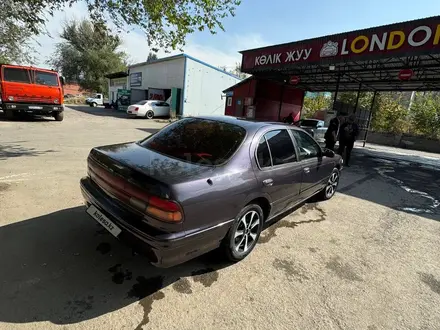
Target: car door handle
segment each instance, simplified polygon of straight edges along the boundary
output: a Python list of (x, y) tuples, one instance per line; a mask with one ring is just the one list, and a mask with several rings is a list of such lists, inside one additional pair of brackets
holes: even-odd
[(311, 168), (307, 167), (305, 168), (304, 169), (305, 174), (306, 173), (310, 173), (310, 169)]
[(267, 180), (263, 180), (263, 185), (268, 186), (272, 186), (273, 184), (273, 180), (271, 179), (265, 179)]

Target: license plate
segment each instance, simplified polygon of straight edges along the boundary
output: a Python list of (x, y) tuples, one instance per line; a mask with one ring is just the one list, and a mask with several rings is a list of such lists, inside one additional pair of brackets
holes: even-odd
[(44, 108), (41, 106), (28, 106), (29, 109), (32, 109), (39, 110)]
[(106, 229), (114, 236), (116, 237), (120, 234), (121, 230), (119, 227), (118, 227), (104, 215), (94, 206), (92, 205), (87, 209), (87, 213), (103, 226)]

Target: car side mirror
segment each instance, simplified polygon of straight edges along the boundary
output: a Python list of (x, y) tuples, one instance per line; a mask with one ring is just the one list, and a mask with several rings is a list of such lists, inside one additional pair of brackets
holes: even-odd
[(323, 155), (327, 157), (332, 158), (335, 156), (335, 152), (329, 149), (326, 149), (326, 147), (323, 151)]
[(65, 85), (65, 78), (62, 76), (59, 77), (61, 85)]

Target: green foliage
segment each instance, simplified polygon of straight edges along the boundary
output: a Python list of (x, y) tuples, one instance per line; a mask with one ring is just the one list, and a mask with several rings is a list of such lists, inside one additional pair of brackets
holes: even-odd
[(409, 129), (408, 113), (408, 109), (402, 105), (401, 94), (399, 93), (391, 93), (381, 92), (377, 94), (373, 111), (373, 116), (371, 124), (372, 129), (376, 131), (399, 133), (405, 132)]
[[(359, 95), (358, 105), (358, 109), (361, 108), (365, 108), (369, 109), (371, 105), (373, 94), (372, 92), (360, 92)], [(357, 92), (341, 92), (339, 93), (338, 94), (338, 100), (345, 103), (353, 106), (356, 104)]]
[(84, 89), (99, 92), (105, 92), (108, 88), (107, 80), (104, 76), (109, 73), (119, 71), (123, 71), (126, 69), (125, 60), (126, 54), (117, 50), (121, 43), (118, 36), (111, 35), (106, 29), (102, 29), (98, 26), (94, 25), (88, 20), (81, 21), (72, 21), (65, 24), (61, 34), (62, 42), (58, 44), (50, 62), (54, 67), (64, 75), (67, 81), (76, 82)]
[(88, 11), (90, 18), (94, 24), (105, 28), (107, 20), (112, 22), (120, 30), (129, 25), (138, 27), (145, 32), (148, 42), (155, 51), (159, 48), (166, 49), (176, 49), (184, 45), (186, 36), (196, 31), (207, 30), (214, 34), (219, 29), (224, 30), (221, 21), (229, 16), (234, 16), (236, 7), (240, 5), (240, 0), (23, 0), (19, 1), (13, 0), (2, 0), (7, 6), (7, 14), (20, 25), (24, 26), (34, 34), (44, 33), (44, 26), (46, 19), (46, 13), (53, 16), (54, 12), (58, 10), (64, 10), (66, 5), (71, 6), (76, 3), (83, 1), (87, 4)]
[(440, 138), (440, 94), (431, 92), (429, 93), (417, 93), (415, 97), (414, 101), (411, 107), (410, 117), (413, 131), (417, 134), (432, 138)]
[(301, 115), (302, 118), (311, 118), (317, 111), (330, 109), (329, 108), (332, 102), (331, 98), (327, 97), (322, 94), (319, 94), (313, 97), (305, 97), (304, 100), (303, 107)]
[(148, 63), (158, 60), (158, 55), (157, 57), (156, 53), (151, 52), (148, 54), (147, 63)]
[(19, 14), (19, 6), (14, 5), (13, 1), (7, 0), (0, 0), (0, 63), (13, 63), (21, 64), (33, 61), (32, 50), (29, 45), (32, 33), (22, 24), (13, 17)]

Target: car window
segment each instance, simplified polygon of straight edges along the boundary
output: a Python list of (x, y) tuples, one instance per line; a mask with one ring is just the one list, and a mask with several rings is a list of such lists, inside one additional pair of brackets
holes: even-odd
[(15, 68), (11, 68), (5, 67), (3, 73), (3, 79), (6, 81), (15, 82), (26, 83), (30, 83), (30, 78), (28, 72), (29, 71), (25, 69)]
[(261, 168), (267, 167), (271, 167), (272, 165), (271, 158), (268, 145), (264, 136), (262, 136), (259, 142), (259, 144), (257, 148), (257, 159), (258, 163)]
[(197, 118), (187, 118), (178, 121), (164, 128), (155, 134), (148, 137), (139, 143), (140, 145), (147, 148), (168, 156), (192, 163), (198, 163), (202, 165), (217, 165), (222, 164), (228, 160), (235, 152), (242, 142), (246, 135), (246, 130), (238, 125), (212, 120)]
[(316, 127), (319, 122), (320, 121), (314, 120), (310, 120), (304, 119), (306, 120), (301, 120), (300, 126), (301, 124), (301, 126), (312, 127)]
[(53, 86), (58, 86), (58, 78), (57, 74), (53, 73), (43, 72), (39, 71), (35, 71), (35, 83), (40, 85)]
[(291, 138), (287, 130), (283, 129), (284, 130), (279, 130), (271, 131), (265, 134), (266, 140), (269, 146), (270, 152), (272, 159), (273, 166), (294, 162), (297, 160), (296, 155), (295, 149)]
[(162, 106), (168, 107), (171, 105), (167, 104), (169, 103), (163, 102)]
[(135, 104), (137, 105), (144, 105), (149, 101), (144, 100), (142, 101), (140, 101)]
[(317, 157), (321, 154), (321, 149), (314, 139), (304, 132), (299, 130), (291, 130), (292, 133), (297, 143), (300, 153), (300, 159), (302, 160)]

